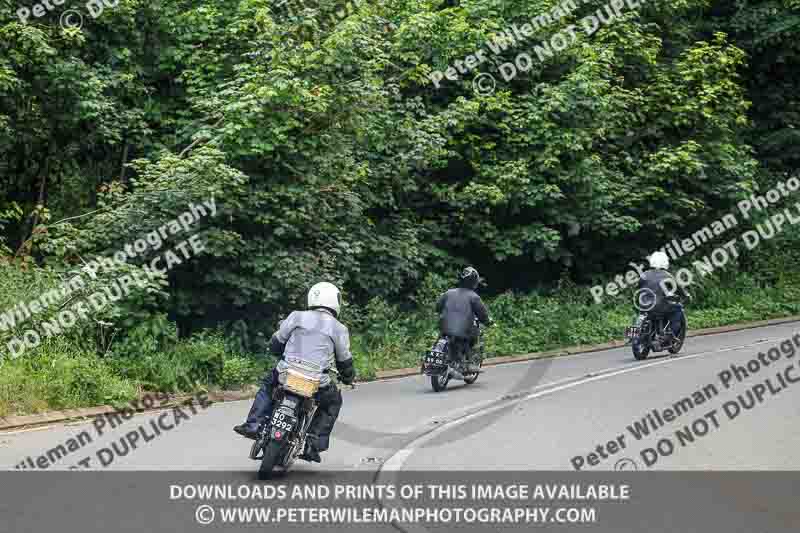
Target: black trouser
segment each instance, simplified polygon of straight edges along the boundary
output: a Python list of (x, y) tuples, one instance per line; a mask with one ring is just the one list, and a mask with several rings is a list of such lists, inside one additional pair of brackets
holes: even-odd
[[(318, 451), (324, 451), (328, 449), (330, 436), (340, 411), (342, 403), (342, 396), (335, 384), (331, 384), (319, 390), (315, 396), (318, 407), (308, 431), (308, 435), (318, 435)], [(276, 369), (264, 377), (260, 388), (256, 395), (246, 421), (249, 429), (253, 432), (257, 431), (265, 420), (271, 416), (273, 407), (273, 391), (278, 382), (278, 373)]]
[(664, 311), (656, 312), (651, 312), (650, 316), (654, 319), (663, 317), (670, 322), (670, 328), (674, 336), (679, 337), (682, 323), (683, 311), (683, 306), (676, 304), (669, 304)]
[(478, 334), (467, 337), (451, 337), (452, 341), (451, 354), (460, 360), (462, 359), (472, 358), (474, 355), (474, 349), (478, 339)]

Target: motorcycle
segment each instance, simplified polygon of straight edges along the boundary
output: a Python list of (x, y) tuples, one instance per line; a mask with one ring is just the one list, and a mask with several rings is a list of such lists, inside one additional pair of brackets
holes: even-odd
[(630, 342), (635, 360), (645, 360), (651, 352), (659, 352), (665, 350), (672, 354), (678, 354), (683, 346), (687, 330), (687, 324), (685, 312), (683, 312), (683, 305), (679, 304), (681, 308), (681, 321), (679, 334), (673, 337), (671, 330), (671, 323), (663, 316), (652, 316), (647, 312), (641, 312), (635, 317), (632, 325), (625, 329), (626, 342)]
[(481, 371), (475, 372), (468, 372), (466, 360), (476, 354), (479, 362), (479, 367), (482, 366), (484, 355), (483, 330), (476, 320), (475, 325), (478, 329), (479, 334), (474, 351), (470, 349), (469, 342), (464, 339), (459, 339), (441, 334), (430, 351), (422, 357), (420, 373), (429, 376), (434, 392), (440, 392), (446, 389), (450, 380), (455, 379), (463, 380), (467, 384), (472, 384), (477, 380)]
[(273, 390), (274, 407), (271, 418), (263, 423), (250, 452), (250, 459), (261, 461), (259, 472), (259, 480), (271, 479), (277, 472), (286, 474), (305, 449), (307, 432), (318, 406), (315, 396), (320, 387), (323, 371), (320, 366), (312, 362), (290, 357), (285, 359), (289, 367), (279, 375), (279, 384)]

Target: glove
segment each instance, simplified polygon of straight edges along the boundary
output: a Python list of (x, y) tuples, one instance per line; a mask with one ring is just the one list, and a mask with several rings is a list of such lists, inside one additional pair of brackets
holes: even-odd
[(352, 359), (351, 359), (343, 363), (337, 363), (337, 368), (339, 375), (339, 380), (343, 383), (347, 385), (352, 385), (355, 378), (355, 371)]

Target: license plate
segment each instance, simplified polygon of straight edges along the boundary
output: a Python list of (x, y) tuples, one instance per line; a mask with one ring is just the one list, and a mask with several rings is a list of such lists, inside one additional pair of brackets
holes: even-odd
[(443, 355), (427, 355), (425, 359), (425, 364), (435, 366), (443, 366), (446, 364)]
[(287, 414), (277, 410), (273, 415), (271, 422), (273, 433), (278, 430), (284, 433), (288, 433), (294, 430), (296, 420), (291, 416), (287, 416)]
[(640, 328), (636, 327), (628, 327), (626, 330), (625, 334), (626, 338), (631, 338), (635, 336), (638, 336), (640, 332)]

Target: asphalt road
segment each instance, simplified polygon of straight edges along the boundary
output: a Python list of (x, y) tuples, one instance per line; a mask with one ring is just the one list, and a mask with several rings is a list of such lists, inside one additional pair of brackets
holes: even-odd
[[(344, 407), (322, 466), (298, 462), (295, 471), (342, 470), (379, 470), (389, 473), (401, 470), (574, 470), (577, 464), (582, 471), (613, 470), (800, 470), (800, 432), (796, 423), (800, 414), (800, 384), (788, 381), (800, 378), (800, 356), (789, 358), (783, 354), (740, 381), (733, 377), (732, 364), (741, 365), (800, 332), (800, 322), (689, 339), (678, 357), (652, 357), (643, 362), (635, 361), (628, 348), (490, 367), (473, 386), (452, 382), (447, 391), (435, 394), (424, 376), (361, 384), (354, 391), (343, 390)], [(249, 402), (230, 402), (184, 411), (181, 417), (170, 411), (140, 414), (112, 430), (107, 423), (101, 436), (96, 426), (87, 422), (0, 434), (0, 466), (11, 469), (28, 457), (52, 470), (65, 470), (82, 462), (91, 469), (256, 471), (257, 463), (247, 458), (250, 443), (231, 431), (249, 409)], [(663, 423), (646, 435), (638, 435), (635, 423), (656, 409)], [(141, 426), (147, 429), (134, 448), (123, 446), (125, 435)], [(68, 452), (60, 458), (38, 459), (61, 444)], [(756, 405), (733, 416), (740, 394), (746, 406), (752, 396)], [(152, 428), (160, 417), (163, 424), (173, 428), (155, 436)], [(727, 370), (732, 374), (727, 389), (720, 373)], [(662, 455), (655, 451), (660, 440)]]

